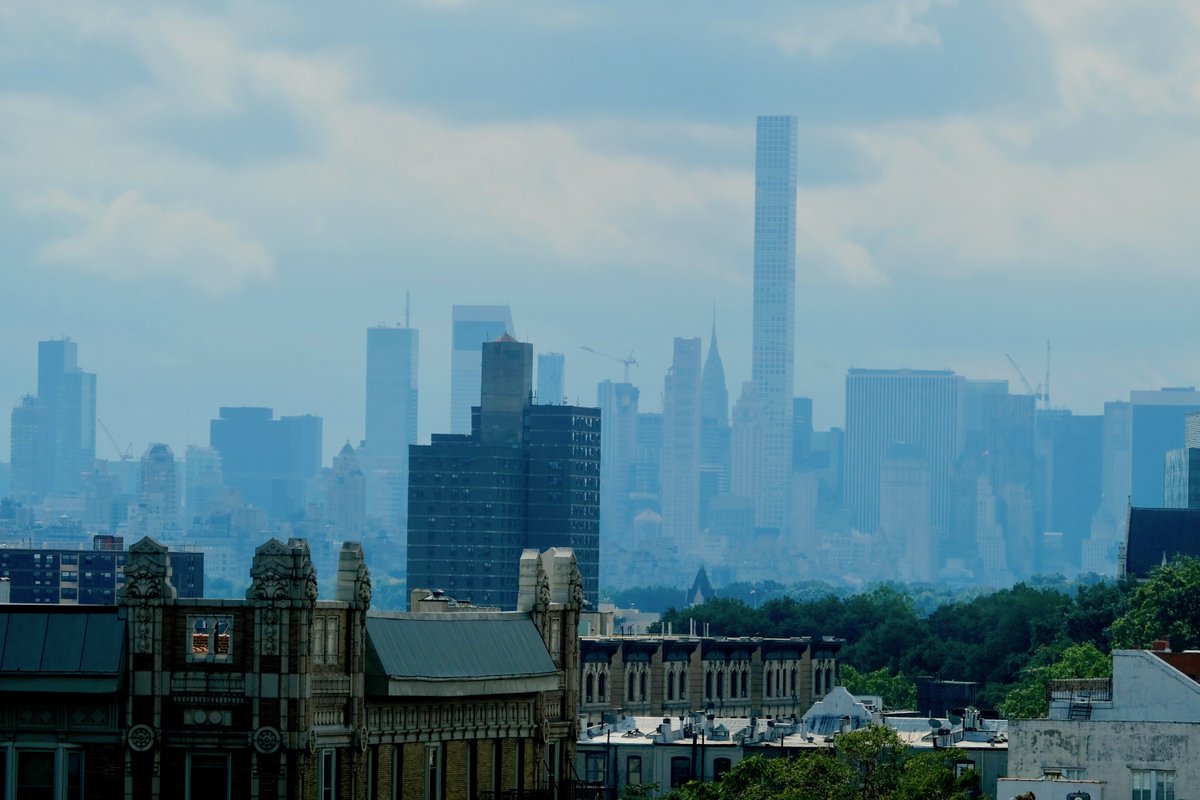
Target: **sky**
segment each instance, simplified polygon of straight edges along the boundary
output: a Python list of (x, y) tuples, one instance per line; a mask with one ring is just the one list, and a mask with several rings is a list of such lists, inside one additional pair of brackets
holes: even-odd
[[(1090, 414), (1133, 389), (1197, 384), (1195, 298), (1200, 295), (1200, 4), (1093, 0), (788, 0), (756, 3), (439, 0), (400, 3), (210, 2), (193, 4), (0, 0), (0, 396), (13, 403), (36, 388), (36, 341), (67, 335), (78, 342), (80, 366), (98, 374), (98, 414), (124, 446), (205, 444), (219, 405), (261, 405), (324, 417), (326, 459), (363, 436), (366, 327), (404, 320), (406, 291), (420, 336), (420, 438), (448, 430), (451, 304), (510, 303), (519, 338), (567, 355), (567, 396), (591, 405), (598, 380), (621, 378), (621, 364), (580, 349), (634, 356), (643, 410), (658, 410), (674, 336), (708, 338), (714, 308), (732, 398), (750, 374), (754, 116), (789, 113), (800, 120), (795, 393), (814, 397), (816, 426), (842, 425), (846, 368), (949, 368), (973, 378), (1004, 378), (1020, 390), (1008, 353), (1036, 386), (1044, 380), (1046, 340), (1052, 341), (1051, 404)], [(98, 433), (97, 456), (114, 458), (118, 450)], [(0, 458), (7, 459), (8, 414), (1, 415)]]

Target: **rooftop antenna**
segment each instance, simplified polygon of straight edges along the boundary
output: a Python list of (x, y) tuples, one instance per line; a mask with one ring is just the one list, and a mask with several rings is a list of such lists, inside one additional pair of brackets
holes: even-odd
[(405, 328), (410, 328), (410, 294), (409, 290), (406, 290), (405, 295)]

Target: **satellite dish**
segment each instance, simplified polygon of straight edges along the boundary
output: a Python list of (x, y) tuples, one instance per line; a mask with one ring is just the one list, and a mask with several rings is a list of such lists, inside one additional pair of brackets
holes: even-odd
[(931, 718), (927, 720), (927, 721), (931, 729), (936, 730), (941, 727), (941, 722), (937, 719)]
[(963, 719), (953, 714), (948, 714), (948, 720), (952, 726), (958, 726), (963, 723)]

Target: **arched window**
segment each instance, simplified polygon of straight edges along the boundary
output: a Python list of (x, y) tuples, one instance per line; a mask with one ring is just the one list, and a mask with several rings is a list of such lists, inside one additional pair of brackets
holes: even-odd
[(594, 680), (595, 676), (590, 672), (588, 672), (585, 679), (585, 702), (590, 704), (594, 702)]
[(706, 670), (705, 675), (705, 699), (709, 699), (713, 697), (713, 674), (711, 670)]
[(635, 675), (631, 671), (628, 676), (627, 685), (627, 699), (629, 702), (633, 702), (635, 698)]
[(797, 692), (797, 671), (795, 667), (791, 668), (790, 693), (795, 696)]
[(827, 694), (832, 691), (834, 680), (834, 674), (835, 670), (833, 664), (831, 664), (826, 667), (825, 674), (825, 686), (824, 693)]
[(781, 667), (776, 673), (776, 694), (782, 697), (784, 694), (784, 669)]
[(601, 671), (598, 677), (598, 687), (597, 696), (599, 702), (606, 702), (607, 698), (607, 672)]
[(813, 692), (814, 696), (820, 696), (822, 684), (821, 668), (819, 665), (814, 667), (813, 676)]
[(749, 673), (747, 669), (743, 668), (741, 672), (741, 695), (744, 699), (749, 696), (748, 687)]
[(724, 699), (724, 669), (718, 668), (716, 675), (716, 695), (717, 699)]
[(666, 676), (667, 694), (667, 700), (672, 702), (675, 698), (675, 684), (674, 675), (669, 669)]
[(771, 667), (767, 667), (765, 675), (765, 694), (768, 698), (773, 697), (773, 671)]
[(678, 691), (680, 699), (685, 699), (687, 692), (687, 668), (682, 668), (679, 673), (678, 680)]
[(639, 683), (639, 700), (644, 701), (647, 699), (647, 673), (643, 670), (640, 674)]

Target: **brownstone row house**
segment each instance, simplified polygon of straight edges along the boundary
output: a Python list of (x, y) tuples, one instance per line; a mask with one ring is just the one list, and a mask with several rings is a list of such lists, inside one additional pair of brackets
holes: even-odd
[(172, 584), (167, 548), (148, 538), (131, 546), (118, 606), (0, 606), (0, 800), (299, 798), (303, 800), (479, 800), (565, 796), (578, 732), (579, 646), (575, 633), (582, 604), (582, 583), (570, 550), (526, 551), (522, 556), (518, 612), (396, 614), (370, 612), (371, 584), (360, 545), (347, 542), (341, 553), (334, 601), (318, 601), (316, 575), (304, 540), (270, 541), (256, 549), (246, 600), (179, 599)]

